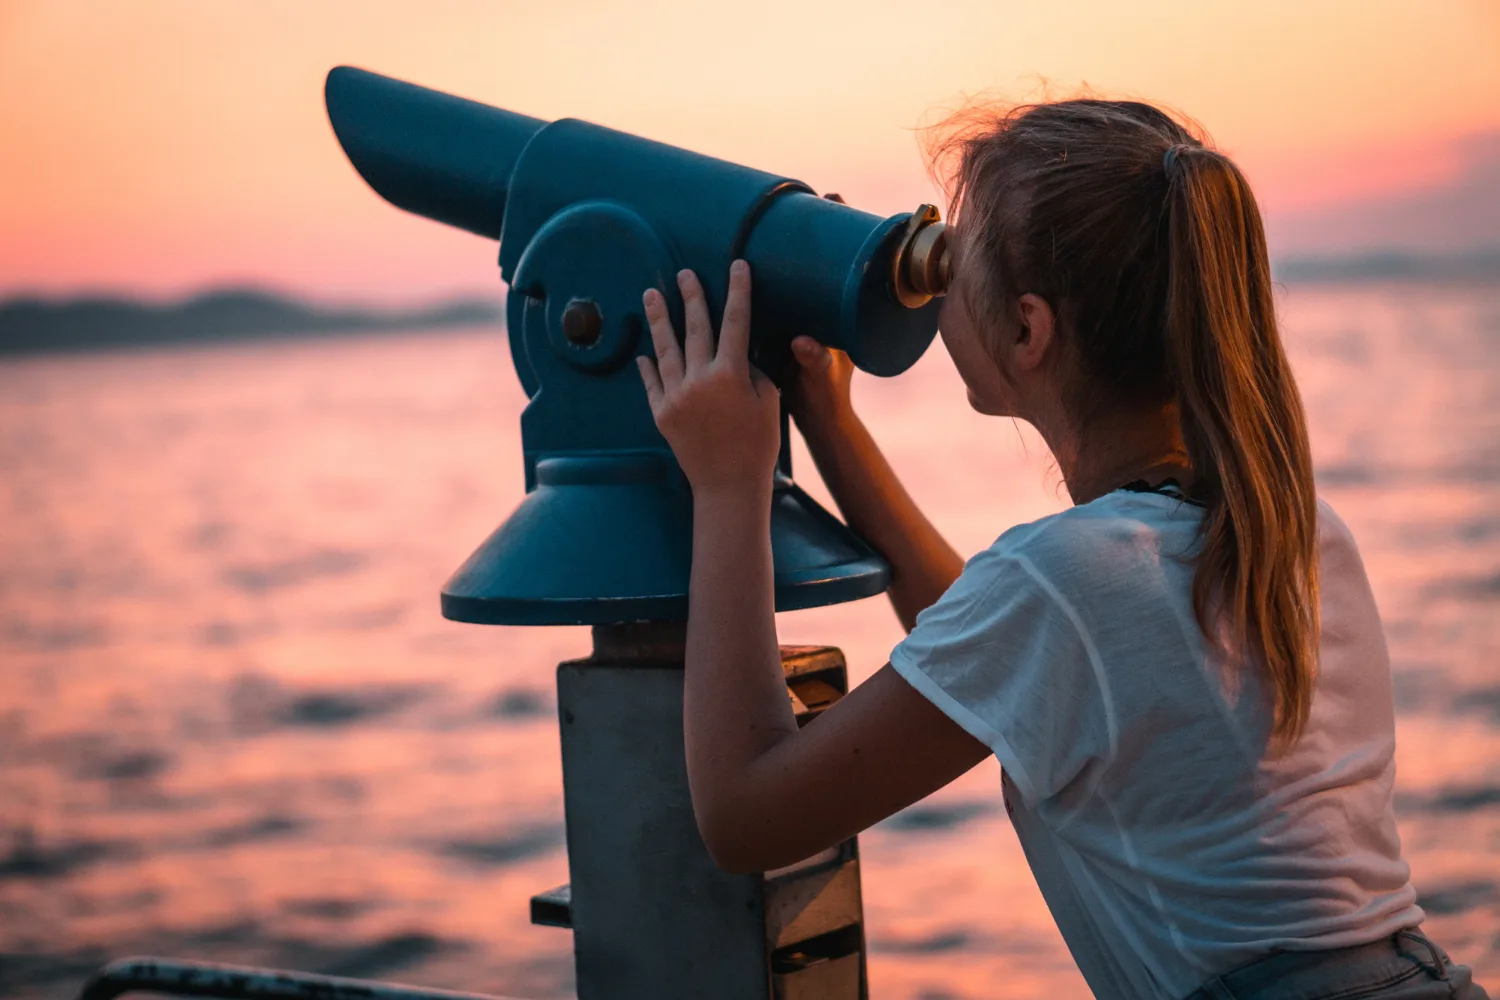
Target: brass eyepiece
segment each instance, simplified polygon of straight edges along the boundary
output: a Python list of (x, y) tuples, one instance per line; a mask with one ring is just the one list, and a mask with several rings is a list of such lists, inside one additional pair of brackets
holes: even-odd
[(947, 225), (941, 221), (938, 209), (931, 204), (923, 204), (910, 216), (892, 259), (892, 286), (897, 299), (908, 308), (919, 308), (934, 298), (946, 294), (951, 278), (951, 254), (947, 236)]

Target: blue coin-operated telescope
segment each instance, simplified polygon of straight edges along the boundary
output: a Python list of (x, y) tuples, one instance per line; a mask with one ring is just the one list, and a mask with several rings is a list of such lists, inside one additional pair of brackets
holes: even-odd
[[(530, 401), (521, 418), (527, 498), (448, 581), (442, 593), (442, 613), (451, 619), (486, 624), (551, 625), (686, 619), (692, 505), (685, 481), (654, 423), (632, 358), (651, 350), (640, 294), (650, 286), (665, 292), (678, 330), (683, 328), (675, 272), (689, 267), (701, 277), (717, 328), (731, 260), (743, 256), (753, 267), (752, 359), (775, 378), (789, 368), (791, 337), (804, 333), (848, 352), (859, 368), (877, 375), (896, 375), (918, 360), (936, 332), (936, 302), (948, 281), (947, 241), (935, 208), (880, 218), (819, 196), (802, 183), (574, 119), (546, 122), (343, 66), (327, 77), (326, 102), (333, 128), (352, 164), (376, 192), (400, 208), (499, 241), (499, 272), (508, 285), (507, 322), (512, 359)], [(883, 591), (889, 571), (878, 555), (794, 484), (784, 444), (771, 518), (777, 610), (792, 610), (856, 599)]]
[[(664, 291), (677, 328), (683, 328), (674, 272), (687, 267), (699, 273), (717, 327), (732, 259), (744, 256), (753, 267), (752, 359), (773, 377), (789, 370), (791, 337), (810, 333), (876, 375), (895, 375), (913, 364), (931, 342), (950, 267), (945, 229), (932, 206), (882, 219), (816, 195), (804, 184), (576, 120), (544, 122), (345, 66), (329, 73), (325, 97), (333, 128), (355, 168), (379, 194), (402, 209), (499, 241), (512, 359), (530, 401), (521, 417), (527, 498), (444, 585), (441, 608), (448, 618), (484, 624), (593, 624), (593, 655), (558, 665), (557, 681), (570, 883), (531, 898), (531, 922), (572, 929), (578, 1000), (868, 1000), (860, 864), (855, 837), (782, 870), (735, 876), (717, 869), (696, 832), (684, 758), (682, 681), (692, 513), (686, 482), (652, 419), (632, 358), (651, 349), (640, 294), (652, 285)], [(867, 545), (792, 483), (784, 418), (771, 521), (777, 610), (799, 609), (871, 596), (886, 588), (889, 568)], [(274, 970), (137, 957), (110, 964), (84, 985), (78, 1000), (104, 1000), (139, 991), (222, 1000), (323, 996), (394, 1000), (502, 1000), (490, 997)], [(831, 647), (780, 647), (787, 693), (799, 726), (811, 722), (848, 691), (843, 655)]]
[[(334, 131), (355, 168), (378, 193), (398, 207), (499, 241), (512, 361), (530, 401), (521, 418), (527, 497), (444, 585), (441, 610), (452, 620), (505, 625), (592, 624), (594, 655), (559, 665), (557, 678), (570, 884), (532, 898), (532, 921), (572, 928), (580, 999), (857, 1000), (867, 995), (858, 850), (854, 839), (779, 872), (731, 876), (712, 864), (695, 827), (683, 753), (683, 644), (691, 550), (692, 497), (669, 448), (656, 430), (633, 358), (652, 349), (640, 297), (648, 286), (663, 290), (679, 331), (683, 317), (674, 274), (685, 267), (698, 272), (717, 328), (731, 260), (744, 256), (753, 267), (752, 360), (774, 377), (790, 370), (790, 339), (804, 333), (845, 351), (866, 372), (893, 376), (913, 364), (931, 342), (950, 267), (945, 230), (932, 206), (882, 219), (820, 196), (801, 183), (577, 120), (544, 122), (352, 68), (337, 68), (327, 77), (326, 102)], [(777, 610), (798, 609), (867, 597), (887, 587), (889, 568), (874, 551), (791, 482), (785, 417), (771, 521)], [(829, 647), (782, 647), (788, 694), (800, 725), (812, 720), (848, 690), (842, 653)]]

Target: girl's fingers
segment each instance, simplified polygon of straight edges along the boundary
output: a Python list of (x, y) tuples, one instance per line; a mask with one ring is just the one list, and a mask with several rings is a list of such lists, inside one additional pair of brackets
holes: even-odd
[(637, 356), (636, 361), (646, 393), (651, 410), (655, 413), (658, 409), (665, 392), (655, 362), (644, 356)]
[(795, 337), (791, 344), (794, 355), (803, 368), (816, 372), (826, 371), (832, 364), (833, 358), (830, 350), (809, 335)]
[(780, 391), (772, 380), (757, 367), (747, 362), (747, 364), (752, 385), (758, 395), (763, 398), (767, 394), (779, 395)]
[(689, 374), (699, 371), (706, 367), (713, 357), (713, 338), (711, 322), (704, 292), (694, 272), (690, 270), (684, 270), (678, 273), (678, 283), (684, 301), (685, 331), (684, 353), (685, 357), (685, 372)]
[(717, 356), (720, 362), (731, 367), (742, 369), (749, 365), (748, 358), (750, 335), (750, 308), (751, 282), (749, 264), (743, 260), (736, 260), (731, 264), (728, 290)]
[(684, 363), (663, 295), (654, 288), (643, 293), (643, 304), (650, 331), (657, 360), (655, 366), (659, 376), (658, 382), (665, 388), (672, 388), (681, 382), (684, 374)]

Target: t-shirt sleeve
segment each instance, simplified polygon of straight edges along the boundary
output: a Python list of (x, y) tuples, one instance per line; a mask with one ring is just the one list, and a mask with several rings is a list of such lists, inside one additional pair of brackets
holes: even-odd
[(919, 615), (912, 631), (891, 653), (891, 667), (971, 735), (989, 746), (1029, 807), (1056, 795), (1087, 771), (1097, 772), (1108, 764), (1115, 740), (1113, 719), (1101, 691), (1099, 657), (1070, 603), (1028, 558), (989, 550), (973, 558), (946, 594)]

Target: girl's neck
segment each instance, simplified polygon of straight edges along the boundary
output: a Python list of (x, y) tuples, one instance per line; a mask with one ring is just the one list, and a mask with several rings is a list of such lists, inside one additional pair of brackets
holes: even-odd
[(1143, 410), (1115, 410), (1091, 421), (1091, 429), (1082, 433), (1058, 433), (1054, 436), (1042, 430), (1058, 462), (1070, 495), (1075, 505), (1087, 503), (1138, 479), (1154, 486), (1169, 478), (1176, 479), (1184, 490), (1191, 491), (1193, 477), (1190, 458), (1181, 431), (1179, 416), (1175, 405), (1162, 408)]

